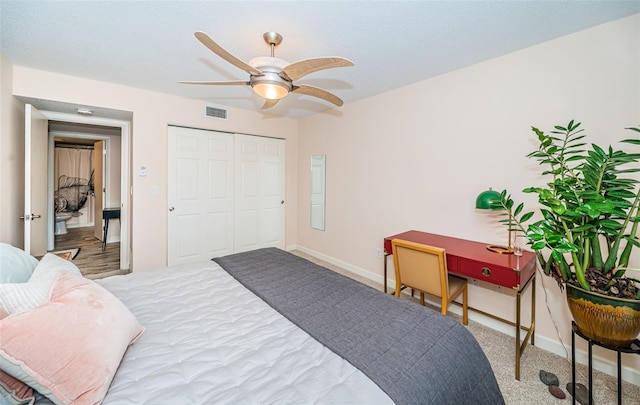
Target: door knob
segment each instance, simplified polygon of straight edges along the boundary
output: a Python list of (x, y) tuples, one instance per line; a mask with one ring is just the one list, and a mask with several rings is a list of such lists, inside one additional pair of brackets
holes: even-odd
[(175, 209), (173, 206), (169, 208), (170, 213), (171, 212), (175, 210)]
[(25, 220), (31, 220), (41, 218), (41, 215), (33, 214), (29, 215), (28, 213), (27, 215), (21, 216), (20, 215), (19, 219), (24, 221)]
[(285, 201), (283, 200), (281, 200), (281, 204), (284, 204)]

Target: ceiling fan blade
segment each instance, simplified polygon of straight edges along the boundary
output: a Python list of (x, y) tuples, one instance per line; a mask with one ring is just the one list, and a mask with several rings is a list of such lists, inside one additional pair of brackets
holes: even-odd
[(285, 67), (282, 71), (290, 80), (295, 81), (308, 74), (321, 70), (340, 67), (347, 67), (354, 66), (353, 62), (347, 59), (339, 57), (323, 57), (319, 58), (308, 59), (296, 62)]
[(261, 109), (268, 109), (274, 106), (278, 103), (280, 99), (265, 99), (265, 102)]
[(205, 33), (201, 31), (197, 31), (194, 35), (200, 42), (223, 59), (248, 73), (257, 75), (262, 73), (261, 71), (253, 67), (232, 55), (220, 46), (215, 42)]
[(313, 86), (305, 85), (300, 85), (298, 86), (294, 86), (293, 93), (303, 94), (320, 98), (330, 102), (338, 106), (343, 106), (343, 100), (331, 93), (325, 90)]
[(187, 84), (208, 85), (250, 85), (250, 82), (246, 81), (180, 81), (177, 83)]

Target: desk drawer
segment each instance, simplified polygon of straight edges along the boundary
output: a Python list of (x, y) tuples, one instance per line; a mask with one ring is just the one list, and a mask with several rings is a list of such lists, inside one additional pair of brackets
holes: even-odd
[(510, 288), (514, 288), (518, 289), (520, 285), (520, 272), (508, 267), (497, 266), (494, 264), (490, 264), (465, 258), (459, 258), (457, 271), (451, 270), (452, 273), (455, 273), (465, 277), (472, 278), (498, 285)]

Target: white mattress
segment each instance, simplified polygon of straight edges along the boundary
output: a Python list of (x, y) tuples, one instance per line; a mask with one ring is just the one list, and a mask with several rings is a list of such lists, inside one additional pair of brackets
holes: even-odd
[(128, 348), (103, 404), (173, 404), (385, 404), (393, 402), (382, 390), (359, 370), (315, 340), (245, 288), (213, 261), (177, 266), (149, 272), (108, 278), (98, 281), (127, 305), (147, 330), (137, 342)]

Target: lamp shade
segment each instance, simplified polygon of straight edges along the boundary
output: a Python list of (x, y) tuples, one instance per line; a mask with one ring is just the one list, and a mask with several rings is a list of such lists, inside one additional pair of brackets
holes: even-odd
[(489, 190), (484, 191), (477, 196), (475, 205), (477, 209), (491, 210), (495, 210), (502, 209), (502, 206), (500, 204), (501, 195), (500, 193), (489, 188)]
[(253, 89), (255, 93), (266, 99), (274, 100), (275, 99), (280, 99), (284, 97), (288, 94), (288, 89), (279, 83), (271, 83), (268, 82), (264, 83), (258, 83), (253, 86)]

